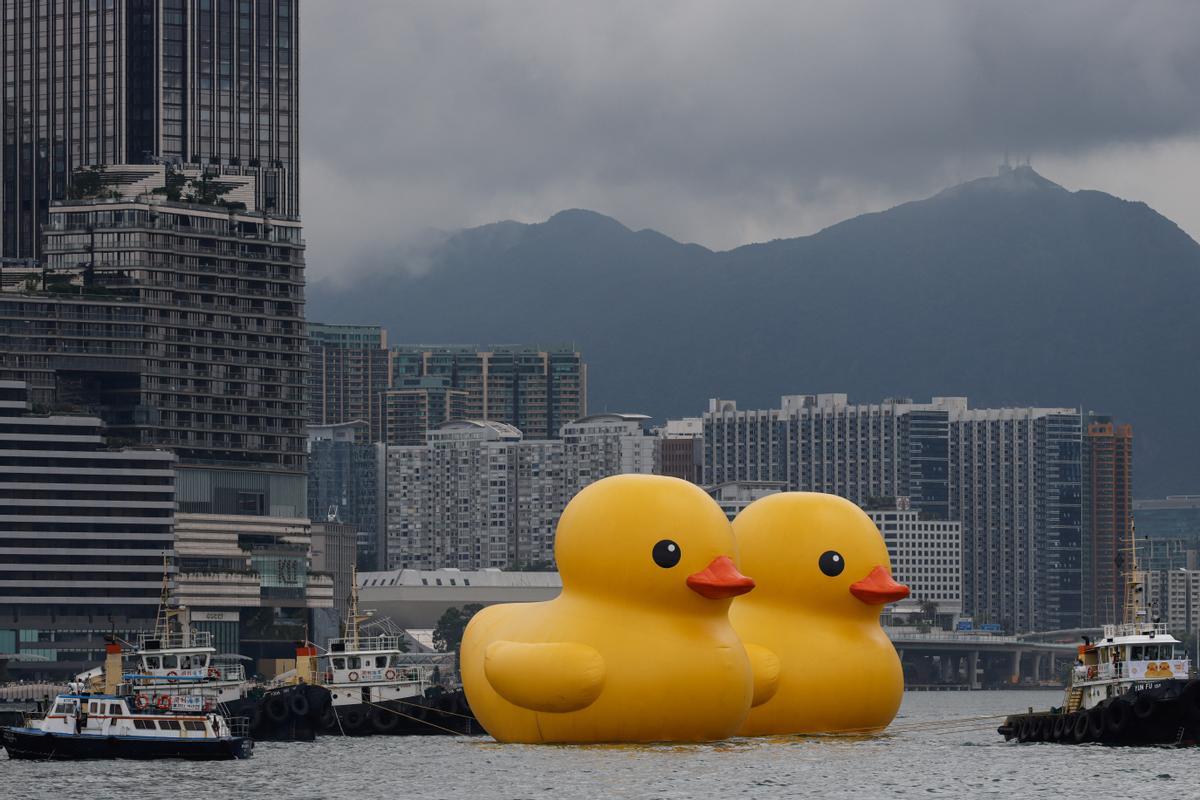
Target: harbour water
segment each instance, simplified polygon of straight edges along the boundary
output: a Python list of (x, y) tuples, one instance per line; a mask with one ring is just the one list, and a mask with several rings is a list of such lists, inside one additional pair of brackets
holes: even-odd
[(1200, 796), (1200, 749), (1142, 749), (1006, 743), (995, 732), (998, 715), (1060, 703), (1061, 691), (907, 693), (901, 712), (888, 733), (872, 737), (796, 737), (691, 745), (560, 747), (499, 745), (486, 738), (417, 737), (321, 738), (310, 744), (259, 743), (252, 760), (235, 762), (118, 762), (46, 763), (0, 760), (1, 796), (15, 800), (78, 798), (101, 800), (266, 798), (270, 800), (408, 798), (656, 798), (894, 798), (898, 797), (1015, 798), (1047, 796), (1103, 798), (1179, 798)]

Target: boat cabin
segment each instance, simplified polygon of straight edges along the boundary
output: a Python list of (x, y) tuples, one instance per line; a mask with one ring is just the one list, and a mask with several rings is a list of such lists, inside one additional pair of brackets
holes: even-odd
[(1135, 623), (1123, 625), (1108, 625), (1104, 627), (1104, 636), (1097, 641), (1080, 646), (1073, 676), (1074, 684), (1102, 681), (1140, 681), (1188, 678), (1191, 666), (1182, 644), (1168, 633), (1164, 623)]
[(430, 669), (413, 663), (411, 656), (400, 650), (400, 636), (381, 635), (373, 637), (351, 637), (330, 640), (327, 657), (328, 667), (325, 677), (328, 684), (345, 684), (419, 682), (427, 680)]
[(145, 714), (131, 708), (130, 698), (112, 695), (64, 694), (57, 697), (38, 727), (43, 732), (64, 735), (123, 736), (185, 738), (213, 738), (231, 735), (229, 726), (220, 715), (211, 713), (191, 715), (169, 714)]

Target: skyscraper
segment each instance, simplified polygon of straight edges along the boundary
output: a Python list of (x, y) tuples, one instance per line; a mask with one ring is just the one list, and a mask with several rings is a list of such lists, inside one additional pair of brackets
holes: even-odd
[(1, 0), (4, 25), (0, 33), (4, 94), (0, 114), (3, 148), (0, 154), (0, 250), (6, 256), (40, 256), (44, 271), (6, 272), (0, 295), (0, 378), (28, 381), (34, 403), (96, 414), (112, 439), (171, 448), (178, 456), (175, 484), (176, 593), (193, 610), (193, 625), (208, 628), (226, 648), (250, 639), (278, 643), (277, 654), (291, 651), (286, 642), (303, 636), (311, 608), (332, 608), (332, 581), (310, 571), (305, 468), (304, 250), (299, 223), (297, 112), (297, 0)]
[(310, 323), (308, 327), (308, 424), (313, 425), (327, 425), (361, 421), (367, 423), (365, 442), (382, 441), (382, 393), (389, 388), (386, 331), (375, 325), (337, 325)]
[(1086, 579), (1087, 583), (1085, 616), (1090, 624), (1098, 626), (1122, 621), (1125, 578), (1132, 565), (1132, 426), (1115, 424), (1111, 418), (1093, 416), (1088, 421), (1085, 438), (1086, 479), (1089, 486), (1088, 518), (1090, 523), (1090, 547), (1084, 548), (1087, 559)]
[(791, 490), (834, 493), (865, 506), (883, 498), (908, 497), (922, 520), (961, 521), (964, 612), (1016, 631), (1078, 628), (1083, 618), (1086, 485), (1082, 476), (1082, 428), (1080, 412), (1064, 408), (970, 409), (964, 397), (935, 397), (928, 404), (896, 399), (873, 404), (850, 404), (843, 394), (787, 396), (777, 409), (739, 410), (732, 401), (713, 400), (704, 418), (705, 484), (774, 483)]
[(50, 203), (69, 198), (73, 173), (83, 167), (164, 162), (216, 166), (223, 171), (255, 175), (258, 208), (283, 215), (299, 214), (298, 125), (298, 0), (38, 0), (3, 0), (3, 27), (0, 44), (4, 94), (0, 106), (0, 256), (37, 258), (41, 252), (40, 228), (48, 218)]

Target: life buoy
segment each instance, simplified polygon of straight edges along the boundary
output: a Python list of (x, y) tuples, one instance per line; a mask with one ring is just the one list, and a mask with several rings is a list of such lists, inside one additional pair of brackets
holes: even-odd
[(209, 667), (207, 671), (207, 676), (212, 679), (221, 679), (221, 674), (220, 670), (214, 667)]
[(161, 695), (157, 698), (156, 707), (161, 710), (168, 710), (171, 705), (171, 700), (169, 696), (165, 695)]
[(178, 675), (177, 671), (173, 670), (170, 671), (166, 673), (167, 678), (168, 677), (175, 677)]
[(139, 710), (143, 710), (147, 708), (149, 704), (149, 698), (144, 694), (138, 694), (135, 698), (135, 705)]
[(385, 678), (388, 680), (395, 680), (397, 676), (396, 670), (392, 669), (388, 669), (385, 674)]
[(351, 671), (348, 675), (348, 679), (352, 682), (356, 682), (359, 676), (357, 672)]
[(1088, 667), (1087, 672), (1087, 677), (1089, 680), (1097, 678), (1097, 667), (1094, 665)]
[(211, 712), (215, 706), (214, 702), (210, 699), (206, 698), (203, 705), (203, 711), (206, 713)]

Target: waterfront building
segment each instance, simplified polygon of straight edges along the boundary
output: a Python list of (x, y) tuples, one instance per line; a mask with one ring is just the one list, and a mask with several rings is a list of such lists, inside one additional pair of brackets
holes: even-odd
[(1057, 408), (966, 409), (964, 404), (951, 413), (950, 465), (951, 517), (963, 523), (964, 610), (978, 623), (1000, 624), (1007, 632), (1076, 628), (1082, 626), (1082, 580), (1083, 542), (1082, 419), (1077, 409)]
[(299, 214), (299, 147), (298, 2), (294, 0), (241, 0), (235, 3), (206, 0), (108, 0), (92, 3), (2, 0), (3, 32), (0, 36), (0, 63), (3, 67), (3, 139), (0, 160), (0, 256), (41, 257), (40, 227), (47, 222), (52, 204), (71, 197), (70, 181), (79, 169), (108, 165), (168, 163), (213, 167), (254, 176), (257, 206), (275, 215)]
[(978, 622), (999, 624), (1009, 631), (1079, 627), (1083, 619), (1084, 500), (1082, 419), (1079, 410), (1059, 408), (970, 409), (965, 397), (935, 397), (927, 404), (899, 398), (871, 404), (851, 404), (843, 394), (785, 396), (778, 409), (740, 410), (732, 400), (712, 400), (704, 417), (704, 478), (706, 485), (745, 481), (779, 483), (794, 491), (817, 491), (837, 494), (868, 508), (881, 497), (907, 497), (923, 521), (950, 520), (960, 522), (963, 541), (963, 610)]
[(383, 410), (381, 405), (383, 392), (389, 388), (387, 334), (379, 325), (334, 325), (309, 322), (308, 329), (307, 419), (309, 425), (327, 425), (361, 420), (368, 424), (363, 442), (382, 441)]
[(382, 480), (385, 487), (384, 512), (388, 569), (551, 569), (554, 563), (554, 535), (562, 510), (577, 491), (595, 480), (619, 473), (653, 473), (657, 438), (645, 431), (646, 416), (635, 414), (607, 414), (584, 418), (563, 427), (561, 439), (526, 439), (518, 429), (503, 422), (476, 420), (451, 420), (428, 432), (424, 446), (387, 446)]
[(910, 597), (893, 605), (892, 614), (920, 615), (926, 603), (935, 604), (938, 618), (955, 619), (963, 611), (962, 526), (956, 521), (923, 519), (919, 512), (912, 508), (907, 498), (895, 498), (890, 507), (870, 508), (865, 511), (879, 529), (888, 549), (894, 579), (910, 588)]
[(1085, 527), (1090, 531), (1090, 545), (1084, 548), (1086, 585), (1083, 594), (1085, 604), (1083, 615), (1090, 625), (1099, 626), (1123, 621), (1124, 589), (1132, 562), (1132, 445), (1133, 441), (1132, 426), (1114, 424), (1112, 418), (1093, 416), (1088, 419), (1084, 441), (1085, 476), (1088, 486), (1087, 523)]
[(43, 677), (61, 681), (103, 660), (105, 634), (114, 633), (130, 640), (153, 628), (165, 567), (174, 555), (175, 494), (174, 455), (162, 448), (111, 448), (104, 439), (101, 419), (74, 412), (31, 413), (27, 386), (20, 381), (0, 380), (0, 486), (5, 501), (0, 505), (0, 652), (32, 658), (8, 663), (9, 677)]
[(389, 445), (402, 446), (424, 445), (426, 432), (449, 420), (467, 418), (469, 394), (464, 390), (453, 388), (446, 376), (437, 377), (403, 378), (396, 381), (392, 387), (383, 392), (381, 405), (383, 420), (382, 441)]
[(543, 349), (535, 346), (405, 345), (396, 345), (390, 349), (391, 379), (396, 387), (406, 378), (439, 377), (447, 380), (450, 387), (467, 392), (464, 418), (503, 422), (520, 429), (528, 439), (557, 438), (563, 425), (586, 415), (586, 367), (579, 352), (570, 346)]
[(560, 593), (562, 585), (559, 573), (552, 571), (515, 571), (495, 569), (465, 570), (447, 568), (435, 570), (404, 569), (358, 574), (360, 606), (374, 609), (378, 616), (388, 618), (399, 627), (410, 630), (432, 630), (446, 610), (471, 604), (490, 605), (500, 603), (545, 601), (552, 599)]
[(927, 518), (949, 518), (946, 457), (948, 413), (936, 397), (932, 404), (915, 404), (907, 400), (888, 400), (873, 404), (850, 404), (845, 394), (786, 395), (777, 409), (739, 410), (735, 401), (713, 399), (704, 415), (704, 485), (743, 481), (783, 482), (790, 490), (815, 491), (837, 494), (862, 505), (873, 497), (907, 496)]
[(361, 421), (309, 427), (307, 514), (314, 521), (326, 520), (351, 525), (356, 531), (356, 563), (361, 570), (373, 570), (386, 565), (385, 543), (381, 531), (379, 495), (382, 487), (380, 479), (383, 454), (382, 445), (366, 441), (368, 425)]

